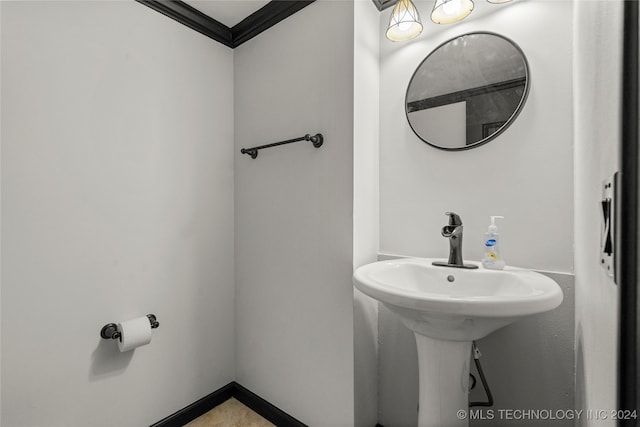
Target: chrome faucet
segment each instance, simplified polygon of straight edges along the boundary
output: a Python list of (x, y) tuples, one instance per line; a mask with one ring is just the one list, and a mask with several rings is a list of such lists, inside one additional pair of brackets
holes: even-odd
[(446, 212), (445, 214), (449, 216), (449, 224), (443, 227), (441, 232), (443, 236), (449, 239), (450, 249), (448, 262), (434, 262), (431, 264), (438, 266), (473, 269), (479, 268), (478, 266), (470, 264), (464, 264), (462, 254), (463, 225), (459, 215), (453, 212)]

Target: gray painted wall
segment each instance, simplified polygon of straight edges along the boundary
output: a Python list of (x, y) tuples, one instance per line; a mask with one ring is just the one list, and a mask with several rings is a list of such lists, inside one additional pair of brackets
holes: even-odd
[[(346, 426), (354, 423), (353, 292), (351, 280), (353, 265), (353, 94), (354, 6), (352, 2), (319, 0), (234, 50), (235, 79), (236, 291), (236, 375), (237, 381), (301, 421), (312, 426)], [(325, 144), (317, 150), (309, 143), (300, 143), (263, 150), (255, 160), (239, 153), (241, 148), (278, 141), (316, 132), (324, 133)]]
[[(378, 158), (378, 127), (371, 124), (377, 122), (379, 115), (379, 13), (372, 1), (354, 1), (354, 160), (353, 185), (354, 189), (353, 202), (353, 265), (354, 269), (364, 264), (376, 261), (379, 237)], [(372, 427), (378, 422), (378, 404), (377, 327), (378, 303), (354, 288), (354, 427)]]
[[(2, 2), (2, 179), (2, 425), (9, 427), (114, 427), (137, 427), (153, 423), (234, 380), (233, 271), (233, 75), (232, 51), (136, 2), (29, 2)], [(125, 320), (154, 312), (161, 323), (149, 345), (120, 354), (115, 343), (100, 339), (99, 332), (105, 323)]]
[[(500, 6), (478, 1), (470, 18), (450, 26), (437, 26), (426, 19), (424, 34), (415, 40), (401, 44), (388, 42), (381, 31), (380, 156), (380, 252), (429, 257), (446, 257), (448, 246), (439, 229), (447, 222), (444, 212), (451, 210), (461, 215), (465, 225), (465, 258), (478, 261), (482, 255), (481, 238), (489, 222), (488, 215), (506, 216), (500, 227), (503, 239), (503, 253), (508, 264), (538, 271), (549, 271), (563, 287), (566, 300), (554, 311), (523, 320), (491, 335), (480, 342), (484, 366), (493, 390), (497, 408), (518, 409), (572, 409), (574, 396), (573, 216), (573, 156), (572, 31), (573, 1), (546, 2), (518, 1)], [(415, 136), (407, 124), (404, 112), (404, 89), (417, 65), (439, 44), (458, 35), (475, 31), (492, 31), (512, 39), (522, 48), (528, 60), (531, 74), (531, 91), (522, 111), (513, 125), (497, 138), (484, 146), (464, 152), (445, 152), (426, 145)], [(390, 427), (415, 426), (418, 379), (414, 338), (389, 311), (381, 306), (379, 320), (379, 408), (381, 424)], [(523, 421), (495, 420), (473, 423), (479, 425), (523, 425)], [(431, 1), (416, 1), (422, 16), (427, 18), (433, 6)], [(381, 29), (386, 27), (391, 9), (381, 13)]]
[[(575, 132), (575, 234), (576, 298), (576, 409), (611, 411), (616, 408), (617, 368), (618, 288), (599, 265), (601, 218), (602, 180), (609, 177), (619, 168), (620, 112), (623, 0), (610, 1), (576, 2), (574, 26), (574, 39), (576, 55), (574, 61), (574, 86), (576, 110), (574, 126)], [(615, 426), (616, 420), (593, 420), (582, 418), (579, 426)]]
[[(573, 172), (572, 23), (573, 1), (515, 1), (500, 5), (478, 1), (472, 14), (465, 20), (452, 25), (435, 25), (428, 18), (434, 1), (417, 1), (417, 5), (425, 22), (423, 35), (407, 43), (392, 43), (383, 36), (392, 8), (381, 13), (380, 110), (380, 252), (427, 257), (442, 257), (449, 249), (439, 232), (447, 219), (443, 212), (454, 211), (461, 215), (465, 228), (464, 257), (479, 261), (483, 255), (482, 237), (489, 223), (489, 215), (504, 215), (500, 227), (503, 254), (508, 264), (528, 269), (573, 273)], [(413, 72), (423, 59), (442, 42), (462, 34), (476, 31), (493, 31), (511, 39), (524, 51), (530, 66), (531, 86), (528, 98), (520, 114), (511, 126), (498, 137), (487, 144), (467, 151), (452, 152), (435, 149), (421, 141), (412, 131), (406, 120), (404, 105), (405, 91)]]

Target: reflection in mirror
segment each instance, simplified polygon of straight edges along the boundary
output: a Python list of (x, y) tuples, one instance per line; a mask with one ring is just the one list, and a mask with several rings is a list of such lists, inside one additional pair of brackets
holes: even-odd
[(426, 57), (414, 72), (406, 92), (406, 113), (411, 128), (423, 141), (438, 148), (449, 150), (463, 150), (483, 144), (494, 138), (511, 124), (524, 104), (530, 85), (527, 61), (521, 49), (512, 41), (493, 33), (480, 32), (463, 35), (442, 44)]

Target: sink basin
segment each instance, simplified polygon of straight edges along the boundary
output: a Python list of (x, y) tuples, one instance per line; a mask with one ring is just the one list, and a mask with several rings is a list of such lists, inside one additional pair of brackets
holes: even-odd
[(418, 352), (419, 392), (418, 427), (468, 427), (468, 419), (459, 415), (468, 413), (468, 402), (471, 343), (523, 317), (551, 310), (562, 303), (563, 295), (558, 283), (539, 273), (511, 267), (501, 271), (482, 269), (463, 269), (431, 265), (433, 261), (443, 261), (424, 258), (404, 258), (395, 260), (377, 262), (362, 266), (353, 273), (353, 284), (362, 292), (380, 301), (399, 317), (406, 326), (414, 332)]
[(355, 286), (364, 293), (380, 301), (400, 317), (405, 325), (416, 333), (438, 339), (457, 341), (470, 341), (479, 339), (521, 317), (552, 310), (562, 302), (563, 294), (558, 284), (547, 276), (527, 270), (510, 267), (500, 271), (480, 268), (472, 270), (433, 266), (431, 262), (440, 260), (421, 258), (406, 258), (367, 264), (357, 269), (353, 277)]

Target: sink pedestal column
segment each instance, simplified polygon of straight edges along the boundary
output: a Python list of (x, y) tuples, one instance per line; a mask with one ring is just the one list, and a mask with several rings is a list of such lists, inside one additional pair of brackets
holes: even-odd
[[(414, 333), (417, 345), (419, 366), (419, 410), (418, 427), (467, 427), (469, 382), (470, 361), (472, 342), (468, 341), (448, 341), (436, 339)], [(459, 415), (460, 410), (464, 411), (464, 418)]]

